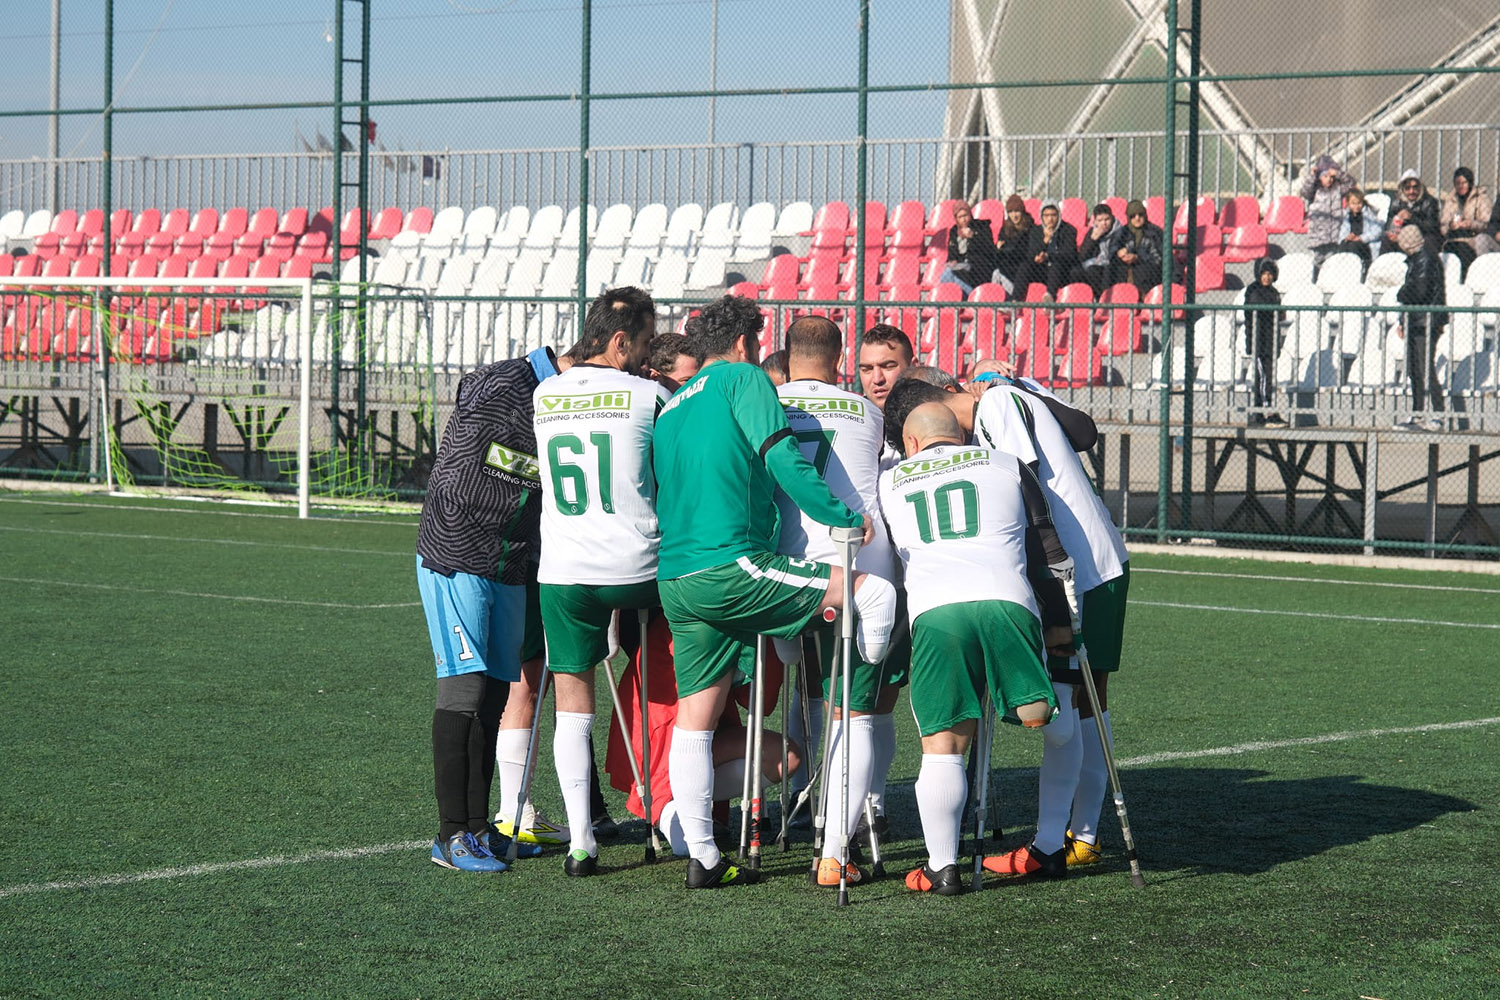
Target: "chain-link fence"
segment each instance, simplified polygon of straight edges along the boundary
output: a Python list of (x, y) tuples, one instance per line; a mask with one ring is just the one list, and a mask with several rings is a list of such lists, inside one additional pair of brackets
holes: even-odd
[[(193, 12), (108, 0), (49, 25), (42, 10), (17, 15), (4, 38), (16, 83), (0, 101), (0, 278), (131, 276), (142, 284), (80, 296), (15, 284), (4, 292), (0, 377), (0, 476), (85, 481), (117, 473), (141, 483), (291, 489), (289, 419), (303, 368), (311, 370), (315, 493), (418, 497), (461, 372), (542, 345), (569, 346), (582, 305), (606, 285), (642, 285), (659, 301), (662, 330), (677, 330), (696, 305), (728, 291), (762, 301), (769, 353), (795, 315), (828, 314), (849, 331), (851, 382), (864, 332), (881, 322), (907, 335), (917, 359), (961, 375), (994, 358), (1093, 412), (1103, 432), (1089, 462), (1110, 510), (1132, 538), (1153, 541), (1494, 558), (1500, 489), (1499, 224), (1488, 190), (1500, 175), (1500, 14), (1472, 0), (1413, 21), (1397, 3), (1249, 4), (1147, 0), (843, 0), (814, 9), (780, 0), (703, 0), (491, 5), (333, 0), (309, 11), (255, 3)], [(254, 287), (259, 277), (317, 277), (308, 354), (294, 309)], [(245, 289), (205, 294), (193, 280), (245, 278)]]

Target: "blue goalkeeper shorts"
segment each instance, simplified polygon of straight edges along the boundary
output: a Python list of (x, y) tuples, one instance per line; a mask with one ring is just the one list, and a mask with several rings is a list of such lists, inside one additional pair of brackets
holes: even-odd
[(496, 680), (514, 682), (520, 679), (520, 653), (525, 630), (525, 586), (503, 584), (459, 571), (448, 577), (425, 568), (417, 556), (417, 579), (439, 678), (482, 671)]

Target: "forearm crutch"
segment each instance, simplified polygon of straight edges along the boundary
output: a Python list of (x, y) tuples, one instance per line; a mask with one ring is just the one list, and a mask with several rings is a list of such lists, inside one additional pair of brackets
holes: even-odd
[[(646, 863), (655, 863), (659, 850), (660, 844), (652, 807), (650, 733), (651, 726), (648, 690), (648, 636), (651, 608), (637, 609), (639, 633), (638, 673), (640, 697), (641, 771), (637, 775), (637, 780), (641, 787), (640, 795), (649, 833), (645, 857)], [(626, 740), (628, 748), (629, 742), (627, 734)]]
[(545, 659), (544, 659), (537, 688), (534, 707), (528, 737), (527, 748), (518, 797), (512, 814), (513, 820), (512, 834), (506, 852), (506, 863), (514, 863), (517, 859), (523, 807), (529, 796), (529, 788), (534, 775), (535, 758), (534, 754), (543, 702), (550, 673)]
[(840, 620), (841, 654), (841, 720), (840, 733), (843, 771), (840, 803), (844, 812), (840, 819), (841, 832), (840, 851), (840, 873), (837, 906), (848, 906), (848, 889), (847, 872), (850, 859), (849, 831), (847, 819), (850, 790), (851, 750), (850, 732), (851, 728), (852, 662), (855, 631), (854, 578), (854, 562), (864, 534), (862, 528), (835, 527), (829, 531), (840, 552), (843, 568), (843, 612)]
[(1079, 623), (1075, 617), (1074, 628), (1076, 643), (1076, 654), (1098, 734), (1129, 863), (1129, 878), (1138, 889), (1145, 885), (1128, 819), (1124, 797), (1114, 758), (1113, 751), (1105, 726), (1095, 684), (1089, 663), (1086, 649), (1079, 634)]

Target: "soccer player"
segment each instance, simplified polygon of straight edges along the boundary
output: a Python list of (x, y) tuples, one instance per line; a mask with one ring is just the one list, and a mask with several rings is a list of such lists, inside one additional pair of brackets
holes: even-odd
[(460, 381), (453, 412), (445, 428), (419, 523), (416, 574), (436, 664), (437, 689), (431, 734), (439, 830), (431, 848), (431, 861), (445, 867), (478, 872), (505, 871), (501, 837), (489, 824), (489, 789), (494, 774), (497, 728), (512, 683), (519, 678), (521, 649), (525, 631), (526, 583), (539, 546), (538, 466), (531, 417), (531, 395), (539, 383), (559, 370), (559, 361), (549, 348), (501, 362), (467, 373)]
[[(793, 639), (817, 613), (836, 613), (843, 605), (841, 568), (775, 554), (779, 529), (773, 489), (778, 486), (821, 525), (863, 528), (868, 540), (872, 522), (835, 499), (800, 450), (770, 380), (755, 364), (763, 318), (752, 300), (727, 295), (702, 309), (696, 337), (707, 358), (701, 371), (674, 395), (658, 419), (654, 444), (661, 542), (658, 571), (659, 593), (674, 636), (679, 706), (668, 767), (682, 829), (691, 855), (687, 875), (688, 888), (709, 888), (749, 881), (751, 877), (722, 857), (712, 838), (713, 734), (736, 676), (749, 673), (757, 634)], [(854, 583), (861, 655), (871, 662), (882, 660), (893, 619), (894, 591), (886, 580), (857, 572)]]
[(910, 695), (923, 746), (922, 766), (915, 787), (929, 860), (906, 876), (907, 888), (953, 896), (965, 888), (957, 867), (957, 850), (968, 785), (962, 758), (974, 736), (987, 691), (998, 711), (1014, 714), (1025, 727), (1047, 727), (1056, 703), (1043, 663), (1043, 646), (1064, 653), (1070, 651), (1071, 631), (1062, 583), (1047, 566), (1061, 555), (1036, 481), (1014, 456), (962, 444), (965, 437), (950, 409), (934, 401), (915, 408), (902, 427), (907, 459), (882, 475), (880, 492), (894, 547), (905, 563), (913, 643)]
[(655, 582), (658, 535), (650, 457), (655, 417), (670, 395), (664, 387), (643, 377), (657, 317), (651, 297), (636, 287), (604, 291), (587, 309), (582, 338), (568, 354), (579, 360), (565, 372), (538, 385), (533, 396), (534, 422), (543, 495), (541, 506), (540, 608), (545, 632), (547, 665), (554, 679), (557, 710), (552, 753), (568, 818), (571, 848), (563, 863), (566, 875), (585, 876), (596, 873), (598, 852), (590, 804), (591, 742), (595, 696), (595, 666), (609, 654), (609, 630), (613, 611), (655, 607), (658, 602)]
[(887, 324), (875, 324), (862, 337), (858, 361), (859, 376), (864, 393), (878, 407), (883, 408), (887, 394), (904, 372), (914, 364), (914, 354), (912, 344), (906, 334), (898, 328)]
[[(981, 443), (1018, 455), (1039, 478), (1061, 541), (1073, 564), (1071, 586), (1080, 613), (1082, 634), (1100, 699), (1101, 721), (1108, 733), (1106, 690), (1109, 674), (1119, 668), (1129, 576), (1127, 549), (1077, 455), (1093, 445), (1092, 420), (1030, 380), (998, 378), (980, 400), (976, 413), (976, 437)], [(1097, 727), (1090, 723), (1060, 728), (1045, 741), (1039, 780), (1039, 811), (1036, 837), (1032, 843), (986, 861), (988, 870), (1019, 875), (1060, 875), (1056, 861), (1065, 851), (1068, 865), (1098, 862), (1098, 821), (1108, 776)], [(1076, 665), (1055, 658), (1049, 665), (1060, 702), (1072, 702), (1080, 676)], [(1086, 700), (1076, 708), (1079, 721), (1092, 720), (1093, 714)], [(1073, 714), (1070, 703), (1059, 704), (1062, 715)], [(1072, 836), (1067, 835), (1070, 812), (1072, 817)]]
[[(798, 318), (787, 330), (789, 380), (777, 392), (798, 445), (839, 501), (872, 519), (875, 537), (858, 552), (857, 567), (888, 580), (893, 578), (893, 557), (879, 511), (880, 451), (884, 440), (882, 414), (868, 399), (837, 388), (839, 363), (844, 353), (844, 336), (838, 326), (824, 317)], [(842, 732), (847, 728), (850, 742), (849, 801), (833, 797), (817, 880), (819, 885), (834, 886), (840, 883), (838, 823), (844, 823), (851, 838), (855, 835), (872, 782), (874, 762), (874, 713), (881, 686), (880, 668), (853, 656), (853, 680), (847, 727), (843, 724), (844, 706), (835, 707), (835, 727), (825, 752), (830, 755), (824, 794), (843, 789)], [(831, 563), (838, 553), (825, 528), (799, 509), (783, 491), (776, 495), (782, 528), (777, 551), (785, 555)], [(846, 876), (849, 883), (861, 882), (864, 874), (851, 863)], [(832, 629), (821, 647), (832, 656)], [(789, 648), (800, 656), (801, 642), (793, 642)], [(841, 692), (823, 693), (839, 702)], [(778, 642), (778, 653), (785, 655), (785, 646)]]
[(656, 380), (671, 393), (676, 392), (681, 385), (695, 375), (701, 366), (703, 358), (692, 339), (681, 334), (669, 332), (654, 337), (650, 344), (650, 377)]

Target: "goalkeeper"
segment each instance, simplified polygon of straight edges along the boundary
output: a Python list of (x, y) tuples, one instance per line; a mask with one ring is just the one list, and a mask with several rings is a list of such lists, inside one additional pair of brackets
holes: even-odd
[[(780, 529), (774, 489), (779, 486), (799, 508), (823, 526), (864, 527), (866, 540), (872, 536), (871, 521), (836, 499), (800, 450), (771, 381), (757, 365), (762, 317), (751, 299), (726, 296), (702, 309), (696, 334), (706, 362), (662, 410), (654, 436), (654, 466), (658, 482), (657, 511), (661, 534), (658, 574), (660, 596), (674, 636), (679, 705), (669, 762), (670, 778), (689, 855), (688, 888), (711, 888), (749, 881), (750, 873), (730, 864), (713, 842), (713, 733), (738, 673), (749, 672), (757, 633), (789, 638), (799, 635), (815, 614), (836, 612), (842, 605), (843, 571), (831, 565), (774, 554)], [(861, 654), (871, 664), (882, 661), (894, 618), (895, 591), (888, 581), (858, 572), (854, 582)]]

